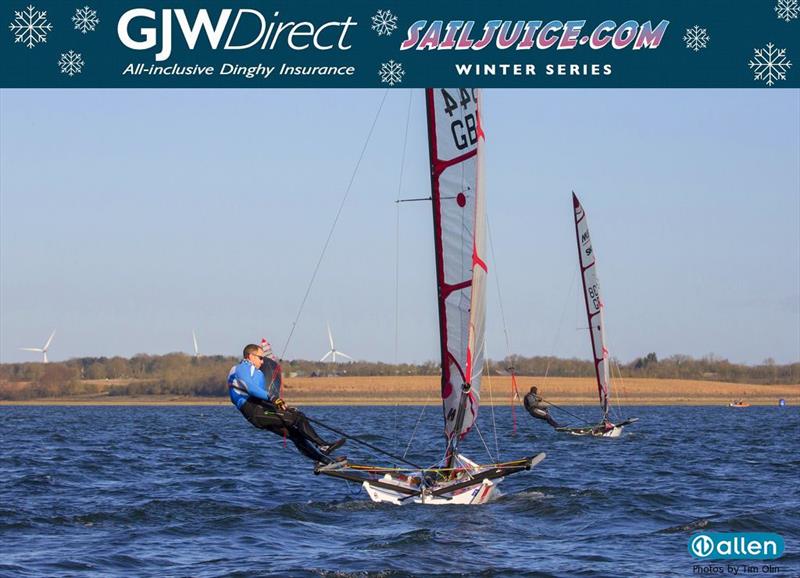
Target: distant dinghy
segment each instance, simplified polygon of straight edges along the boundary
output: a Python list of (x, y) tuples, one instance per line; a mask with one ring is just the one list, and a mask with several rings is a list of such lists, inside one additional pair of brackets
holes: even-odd
[(584, 297), (593, 352), (595, 371), (602, 417), (598, 424), (579, 427), (561, 427), (556, 430), (574, 435), (616, 438), (622, 434), (624, 426), (636, 422), (639, 418), (630, 418), (613, 423), (609, 416), (609, 389), (610, 385), (609, 368), (609, 355), (606, 347), (603, 314), (604, 307), (601, 297), (595, 259), (588, 227), (586, 214), (574, 191), (572, 195), (573, 202), (576, 237), (584, 293)]
[(481, 465), (461, 454), (458, 445), (475, 424), (480, 403), (480, 383), (484, 363), (485, 345), (484, 332), (486, 281), (488, 269), (485, 251), (486, 225), (482, 160), (484, 140), (480, 114), (480, 91), (473, 89), (425, 89), (426, 97), (432, 195), (428, 201), (432, 202), (441, 353), (441, 393), (443, 404), (445, 443), (443, 460), (428, 468), (405, 470), (337, 462), (317, 468), (316, 473), (361, 483), (373, 501), (400, 505), (408, 503), (433, 504), (483, 504), (492, 498), (500, 481), (509, 475), (531, 469), (545, 457), (544, 453), (508, 462)]

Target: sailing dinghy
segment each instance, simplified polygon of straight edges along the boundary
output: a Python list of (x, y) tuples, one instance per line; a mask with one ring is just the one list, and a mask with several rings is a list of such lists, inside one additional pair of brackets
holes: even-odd
[(317, 467), (315, 473), (361, 483), (374, 502), (441, 504), (483, 504), (492, 497), (500, 481), (509, 475), (530, 469), (546, 457), (544, 453), (508, 462), (481, 465), (460, 453), (459, 444), (476, 422), (480, 400), (480, 385), (485, 349), (484, 333), (486, 281), (488, 270), (485, 248), (486, 231), (482, 159), (485, 139), (481, 124), (479, 100), (480, 92), (476, 89), (425, 89), (426, 100), (433, 216), (441, 359), (441, 390), (445, 430), (444, 458), (431, 467), (414, 469), (384, 468), (340, 462)]
[(603, 414), (599, 424), (580, 427), (561, 427), (556, 430), (576, 435), (615, 438), (622, 434), (624, 426), (636, 422), (639, 418), (630, 418), (614, 423), (609, 417), (609, 355), (606, 347), (603, 314), (604, 305), (601, 299), (595, 257), (591, 242), (586, 215), (580, 202), (574, 192), (572, 192), (576, 237), (584, 293), (584, 297), (593, 352), (595, 371), (600, 403)]

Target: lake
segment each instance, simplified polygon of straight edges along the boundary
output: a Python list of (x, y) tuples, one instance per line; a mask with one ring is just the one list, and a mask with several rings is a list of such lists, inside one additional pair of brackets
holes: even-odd
[[(786, 540), (786, 551), (766, 576), (800, 576), (800, 499), (800, 412), (797, 407), (624, 407), (623, 414), (641, 418), (617, 440), (573, 437), (558, 433), (517, 408), (517, 431), (514, 435), (510, 408), (482, 408), (478, 426), (461, 445), (464, 454), (482, 463), (517, 458), (545, 451), (548, 457), (532, 471), (511, 476), (500, 484), (500, 498), (480, 507), (373, 504), (358, 485), (313, 474), (313, 466), (281, 438), (251, 427), (232, 406), (121, 407), (0, 406), (0, 576), (390, 576), (547, 576), (551, 577), (684, 576), (700, 575), (694, 565), (729, 565), (695, 561), (686, 548), (693, 532), (775, 532)], [(401, 456), (418, 424), (408, 459), (427, 465), (439, 460), (443, 447), (440, 407), (325, 407), (306, 407), (306, 414)], [(391, 459), (378, 456), (351, 439), (339, 452), (358, 462), (391, 466)], [(598, 408), (570, 407), (569, 412), (597, 419)], [(338, 437), (320, 428), (323, 437)]]

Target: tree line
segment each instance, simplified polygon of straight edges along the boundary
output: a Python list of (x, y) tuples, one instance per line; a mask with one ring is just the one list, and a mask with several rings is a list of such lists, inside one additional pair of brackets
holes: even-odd
[[(0, 364), (0, 399), (15, 400), (81, 395), (106, 394), (114, 396), (141, 395), (171, 395), (217, 397), (227, 395), (225, 380), (229, 369), (239, 360), (235, 357), (217, 356), (194, 357), (181, 353), (163, 355), (138, 354), (130, 358), (116, 357), (88, 357), (48, 363), (14, 363)], [(697, 359), (684, 355), (676, 355), (660, 360), (654, 352), (626, 364), (612, 363), (612, 376), (635, 378), (685, 379), (762, 384), (800, 384), (800, 363), (780, 365), (769, 359), (758, 365), (736, 364), (712, 355)], [(356, 376), (395, 376), (440, 375), (439, 363), (432, 361), (416, 364), (394, 364), (361, 361), (333, 364), (304, 360), (290, 360), (282, 363), (285, 378), (295, 377)], [(501, 360), (488, 362), (491, 375), (507, 375), (512, 371), (521, 376), (590, 377), (595, 374), (592, 361), (539, 356), (531, 357), (512, 355)]]

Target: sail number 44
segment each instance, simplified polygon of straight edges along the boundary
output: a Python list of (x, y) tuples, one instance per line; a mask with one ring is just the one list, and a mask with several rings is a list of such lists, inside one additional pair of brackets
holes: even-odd
[[(476, 144), (478, 139), (477, 121), (473, 112), (469, 112), (451, 122), (451, 133), (454, 139), (454, 143), (458, 150), (463, 150)], [(474, 110), (477, 110), (477, 99), (474, 89), (459, 89), (458, 99), (454, 98), (447, 90), (441, 88), (441, 91), (445, 106), (444, 111), (448, 116), (453, 117), (455, 111), (459, 108), (468, 109), (468, 104), (473, 101), (476, 105)]]

